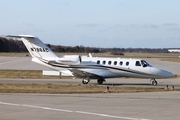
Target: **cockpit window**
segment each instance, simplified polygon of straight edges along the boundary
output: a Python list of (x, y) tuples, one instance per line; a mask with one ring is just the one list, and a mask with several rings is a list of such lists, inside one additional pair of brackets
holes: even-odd
[(141, 63), (143, 67), (151, 66), (144, 60), (141, 60)]
[(141, 66), (141, 65), (140, 61), (136, 61), (135, 66)]

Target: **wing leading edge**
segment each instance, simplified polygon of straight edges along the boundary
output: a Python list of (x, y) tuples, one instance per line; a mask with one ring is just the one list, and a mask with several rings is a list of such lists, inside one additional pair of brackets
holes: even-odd
[(6, 35), (5, 37), (20, 38), (30, 38), (35, 39), (37, 37), (30, 35)]

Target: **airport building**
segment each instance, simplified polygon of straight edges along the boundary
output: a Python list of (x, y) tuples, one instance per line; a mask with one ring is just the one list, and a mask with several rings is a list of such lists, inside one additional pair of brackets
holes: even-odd
[(180, 49), (170, 49), (167, 51), (172, 52), (180, 52)]

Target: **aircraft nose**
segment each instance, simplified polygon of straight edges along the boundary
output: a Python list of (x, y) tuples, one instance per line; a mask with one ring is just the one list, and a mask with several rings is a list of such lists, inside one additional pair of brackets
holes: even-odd
[(174, 75), (170, 72), (162, 69), (157, 69), (157, 73), (160, 78), (169, 78), (173, 76)]

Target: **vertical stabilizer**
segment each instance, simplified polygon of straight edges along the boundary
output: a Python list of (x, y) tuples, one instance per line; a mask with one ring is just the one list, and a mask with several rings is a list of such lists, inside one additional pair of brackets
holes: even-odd
[(37, 37), (29, 35), (23, 35), (15, 36), (9, 35), (5, 37), (21, 38), (21, 39), (29, 52), (33, 58), (40, 58), (44, 59), (49, 58), (54, 58), (58, 56), (46, 45)]

